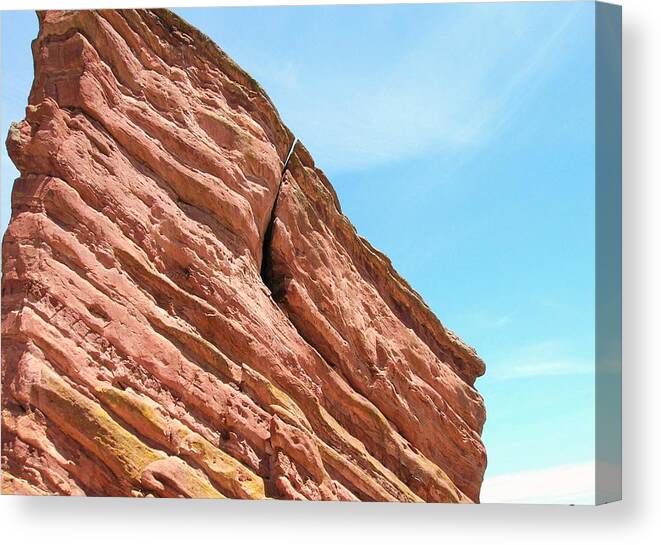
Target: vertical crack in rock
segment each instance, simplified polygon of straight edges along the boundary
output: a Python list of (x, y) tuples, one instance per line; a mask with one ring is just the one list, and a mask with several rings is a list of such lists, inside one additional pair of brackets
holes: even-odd
[(331, 183), (287, 127), (260, 86), (204, 35), (167, 10), (39, 11), (39, 35), (33, 44), (35, 76), (24, 120), (10, 128), (6, 146), (20, 174), (13, 187), (11, 220), (2, 243), (2, 492), (6, 494), (107, 495), (453, 502), (477, 502), (487, 458), (480, 436), (485, 417), (484, 403), (473, 383), (485, 370), (481, 358), (443, 325), (382, 254), (361, 238), (342, 212)]
[(269, 217), (269, 222), (264, 237), (262, 252), (262, 258), (260, 270), (260, 274), (267, 287), (271, 288), (267, 276), (267, 272), (270, 267), (270, 250), (273, 227), (275, 219), (275, 213), (280, 193), (288, 167), (289, 162), (291, 158), (299, 138), (294, 137), (282, 167), (282, 171)]

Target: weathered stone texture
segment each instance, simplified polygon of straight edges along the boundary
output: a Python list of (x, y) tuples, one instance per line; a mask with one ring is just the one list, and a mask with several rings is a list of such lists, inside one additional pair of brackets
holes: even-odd
[(206, 37), (166, 10), (40, 12), (40, 32), (33, 45), (35, 76), (25, 120), (11, 127), (6, 146), (22, 176), (14, 184), (11, 221), (3, 241), (2, 314), (2, 443), (3, 493), (402, 501), (477, 502), (487, 457), (480, 436), (485, 416), (484, 405), (473, 384), (485, 367), (474, 351), (449, 332), (382, 255), (361, 238), (341, 211), (333, 188), (300, 143), (282, 172), (294, 138), (261, 88)]

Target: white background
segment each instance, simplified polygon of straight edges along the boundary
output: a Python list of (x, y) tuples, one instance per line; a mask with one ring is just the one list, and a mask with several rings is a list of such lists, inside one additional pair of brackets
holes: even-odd
[[(661, 3), (656, 0), (623, 0), (624, 93), (623, 266), (624, 291), (624, 502), (598, 507), (528, 506), (489, 505), (473, 506), (261, 502), (0, 497), (0, 543), (92, 543), (99, 545), (125, 543), (341, 543), (470, 543), (545, 544), (598, 542), (603, 543), (658, 543), (661, 536), (660, 466), (659, 431), (661, 375), (661, 331), (659, 290), (661, 233), (661, 170), (659, 166), (661, 146), (659, 98), (661, 94)], [(310, 1), (202, 1), (172, 0), (120, 1), (33, 1), (0, 0), (0, 9), (180, 6), (325, 3)]]

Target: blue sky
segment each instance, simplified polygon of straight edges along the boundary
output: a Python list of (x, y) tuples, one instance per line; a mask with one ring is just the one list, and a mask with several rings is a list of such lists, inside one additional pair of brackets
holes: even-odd
[[(594, 3), (531, 3), (192, 9), (174, 10), (207, 34), (263, 85), (291, 129), (303, 141), (336, 188), (344, 210), (361, 234), (389, 256), (401, 274), (418, 290), (442, 321), (476, 348), (487, 364), (487, 374), (476, 383), (486, 402), (488, 419), (484, 432), (489, 461), (483, 496), (488, 501), (524, 501), (591, 502), (594, 452)], [(11, 121), (22, 119), (32, 77), (30, 42), (38, 33), (34, 12), (7, 12), (2, 15), (2, 138)], [(16, 173), (3, 147), (1, 227), (3, 233), (10, 214), (9, 194)]]

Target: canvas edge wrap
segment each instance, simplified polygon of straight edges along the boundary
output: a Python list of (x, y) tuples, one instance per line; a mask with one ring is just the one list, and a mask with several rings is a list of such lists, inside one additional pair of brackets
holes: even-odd
[(595, 7), (595, 189), (596, 222), (595, 241), (595, 423), (595, 505), (622, 500), (622, 198), (622, 6), (596, 2)]

